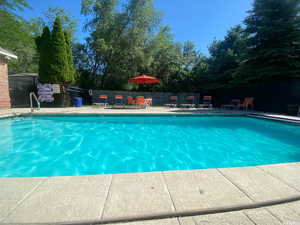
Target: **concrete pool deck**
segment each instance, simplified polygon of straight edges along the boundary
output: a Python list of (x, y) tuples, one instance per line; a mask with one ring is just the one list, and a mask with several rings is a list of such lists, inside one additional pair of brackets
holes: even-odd
[[(211, 224), (293, 224), (300, 224), (300, 163), (281, 164), (252, 167), (231, 168), (204, 170), (170, 171), (160, 172), (104, 175), (42, 178), (0, 178), (0, 224), (36, 224), (40, 223), (53, 224), (63, 222), (67, 224), (75, 223), (94, 224), (113, 224), (109, 222), (120, 222), (115, 224), (142, 225), (188, 225)], [(152, 108), (145, 110), (112, 110), (87, 107), (81, 108), (63, 108), (43, 109), (33, 114), (60, 114), (115, 113), (192, 114), (203, 113), (208, 114), (215, 113), (241, 115), (243, 112), (180, 109)], [(0, 117), (28, 114), (30, 109), (0, 110)], [(280, 119), (295, 120), (300, 120), (296, 117), (287, 117), (281, 116)], [(203, 212), (222, 212), (223, 208), (223, 213), (203, 215)], [(281, 201), (285, 204), (272, 205), (272, 201)], [(234, 208), (239, 211), (228, 212), (224, 209)], [(268, 114), (257, 114), (253, 115), (266, 117)], [(270, 203), (256, 208), (260, 203)], [(136, 220), (135, 222), (124, 223), (129, 220)], [(283, 201), (293, 199), (288, 203)], [(140, 220), (145, 218), (150, 220)]]
[[(214, 109), (203, 109), (181, 108), (155, 107), (150, 107), (146, 109), (113, 109), (94, 106), (89, 106), (85, 107), (81, 107), (77, 108), (73, 107), (59, 108), (42, 108), (39, 110), (35, 110), (33, 114), (35, 115), (46, 114), (104, 114), (189, 114), (210, 113), (217, 113), (240, 114), (244, 114), (247, 112), (241, 111), (224, 110)], [(31, 114), (31, 110), (28, 108), (14, 108), (10, 109), (0, 110), (0, 116), (7, 116), (27, 114)]]
[[(42, 223), (52, 224), (62, 222), (80, 222), (87, 224), (110, 224), (109, 222), (118, 221), (122, 224), (127, 224), (122, 222), (133, 218), (137, 220), (141, 217), (160, 218), (159, 215), (166, 217), (167, 214), (190, 212), (222, 207), (243, 206), (264, 202), (296, 197), (300, 198), (300, 163), (285, 164), (253, 167), (215, 169), (209, 170), (173, 171), (145, 173), (63, 177), (37, 178), (0, 178), (0, 185), (1, 189), (0, 196), (0, 223), (15, 224), (25, 223), (29, 224)], [(196, 221), (205, 221), (209, 224), (235, 224), (283, 224), (289, 222), (300, 222), (300, 200), (289, 203), (255, 209), (217, 214), (205, 215), (186, 217), (171, 218), (160, 220), (137, 221), (129, 224), (178, 224), (182, 225), (203, 224)]]
[[(270, 119), (286, 122), (300, 123), (300, 117), (278, 114), (263, 112), (256, 112), (248, 111), (250, 112), (242, 111), (227, 110), (215, 109), (199, 109), (179, 108), (157, 107), (151, 107), (147, 109), (105, 109), (102, 107), (89, 106), (85, 107), (81, 107), (77, 108), (73, 107), (59, 108), (42, 108), (38, 111), (34, 111), (33, 115), (54, 114), (76, 115), (99, 114), (99, 115), (104, 114), (104, 115), (111, 114), (118, 114), (122, 115), (127, 114), (141, 114), (139, 115), (147, 114), (172, 115), (234, 115), (247, 115), (265, 119), (263, 118)], [(25, 115), (30, 115), (32, 111), (28, 108), (14, 108), (12, 109), (0, 109), (0, 118), (10, 117), (14, 116)]]

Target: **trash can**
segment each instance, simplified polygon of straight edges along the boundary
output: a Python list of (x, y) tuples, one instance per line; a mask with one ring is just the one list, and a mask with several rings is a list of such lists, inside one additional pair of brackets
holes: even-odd
[(74, 106), (77, 107), (81, 107), (83, 105), (83, 101), (81, 97), (75, 97), (74, 100)]

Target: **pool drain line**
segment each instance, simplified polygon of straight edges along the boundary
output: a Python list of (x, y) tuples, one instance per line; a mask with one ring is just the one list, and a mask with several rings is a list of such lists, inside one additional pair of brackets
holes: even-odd
[(140, 221), (153, 220), (182, 217), (198, 216), (205, 215), (222, 213), (238, 211), (272, 206), (277, 205), (294, 202), (296, 201), (300, 201), (300, 195), (287, 198), (262, 202), (247, 204), (242, 204), (225, 207), (218, 207), (205, 209), (193, 210), (182, 211), (166, 213), (158, 213), (148, 214), (137, 216), (120, 217), (110, 218), (99, 220), (90, 221), (72, 222), (68, 222), (52, 223), (50, 224), (57, 225), (92, 225), (109, 224), (120, 223)]

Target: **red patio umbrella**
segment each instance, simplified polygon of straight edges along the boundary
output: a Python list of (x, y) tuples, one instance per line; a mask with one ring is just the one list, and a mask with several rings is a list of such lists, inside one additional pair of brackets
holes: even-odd
[(129, 82), (139, 84), (149, 84), (156, 83), (160, 82), (160, 79), (157, 79), (157, 78), (145, 75), (143, 75), (133, 78), (129, 79)]

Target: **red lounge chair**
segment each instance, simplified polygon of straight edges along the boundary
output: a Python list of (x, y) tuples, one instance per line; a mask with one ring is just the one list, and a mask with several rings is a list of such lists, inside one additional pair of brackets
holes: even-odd
[(246, 110), (247, 112), (249, 108), (250, 105), (252, 111), (254, 107), (253, 101), (254, 103), (254, 98), (250, 97), (246, 98), (245, 98), (244, 102), (240, 105), (241, 108)]
[(136, 105), (141, 106), (146, 106), (145, 103), (145, 98), (142, 96), (137, 96), (135, 102)]
[(115, 100), (114, 104), (117, 105), (123, 105), (123, 96), (121, 95), (117, 95), (115, 96)]
[(193, 96), (187, 96), (186, 99), (186, 103), (182, 104), (181, 105), (181, 106), (190, 108), (194, 108), (195, 106), (195, 97)]
[(135, 103), (134, 98), (130, 96), (128, 96), (127, 99), (127, 104), (130, 105), (134, 105)]
[(96, 105), (101, 105), (105, 107), (108, 105), (108, 96), (106, 95), (100, 95), (96, 103), (93, 104)]
[(135, 104), (137, 105), (146, 107), (150, 105), (151, 103), (152, 105), (152, 100), (151, 98), (147, 99), (146, 99), (142, 96), (137, 96), (136, 99)]
[(203, 99), (203, 104), (198, 105), (201, 107), (199, 108), (212, 108), (213, 107), (212, 102), (212, 96), (204, 96)]

